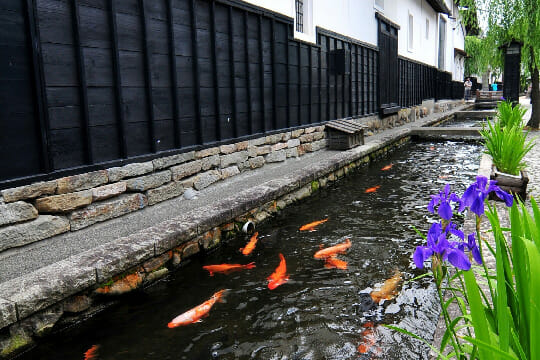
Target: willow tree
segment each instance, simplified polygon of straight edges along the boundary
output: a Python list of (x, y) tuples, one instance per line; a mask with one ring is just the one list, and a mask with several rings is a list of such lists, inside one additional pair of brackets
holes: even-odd
[(532, 88), (531, 96), (532, 108), (532, 114), (528, 125), (533, 128), (540, 128), (540, 92), (539, 88), (540, 42), (540, 0), (461, 0), (460, 5), (469, 9), (462, 11), (462, 17), (465, 22), (469, 22), (477, 15), (472, 12), (477, 11), (478, 15), (487, 20), (487, 25), (480, 45), (485, 46), (484, 51), (479, 51), (477, 56), (486, 57), (482, 61), (489, 63), (493, 61), (497, 62), (497, 57), (493, 57), (493, 51), (499, 47), (513, 40), (523, 43), (522, 50), (522, 62), (528, 69), (531, 76)]

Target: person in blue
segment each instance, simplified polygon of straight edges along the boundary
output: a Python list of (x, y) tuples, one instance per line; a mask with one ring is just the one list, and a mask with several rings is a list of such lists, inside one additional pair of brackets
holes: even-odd
[(492, 91), (497, 91), (497, 85), (498, 84), (494, 83), (492, 85)]

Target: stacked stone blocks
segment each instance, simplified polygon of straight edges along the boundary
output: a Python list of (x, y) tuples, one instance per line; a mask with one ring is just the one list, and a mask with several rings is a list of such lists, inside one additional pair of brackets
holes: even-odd
[(324, 126), (315, 126), (307, 128), (264, 136), (259, 138), (155, 159), (154, 160), (80, 174), (14, 188), (2, 190), (0, 198), (0, 251), (42, 240), (69, 231), (76, 231), (102, 221), (118, 217), (170, 199), (182, 196), (186, 189), (191, 188), (201, 190), (217, 182), (239, 174), (243, 172), (261, 167), (268, 163), (279, 162), (324, 148), (326, 144), (324, 137)]

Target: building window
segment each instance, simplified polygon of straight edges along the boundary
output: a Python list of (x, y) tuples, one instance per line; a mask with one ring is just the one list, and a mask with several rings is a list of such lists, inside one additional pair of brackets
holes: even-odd
[(426, 18), (426, 22), (425, 35), (426, 40), (430, 39), (429, 38), (429, 19)]
[(384, 0), (374, 0), (374, 6), (379, 9), (382, 10), (384, 10)]
[(296, 18), (296, 31), (299, 32), (303, 33), (304, 31), (304, 18), (303, 20), (304, 14), (304, 1), (302, 0), (295, 0)]
[(444, 70), (445, 66), (446, 46), (446, 22), (443, 18), (439, 18), (439, 38), (438, 65), (439, 69)]
[(408, 22), (408, 46), (409, 50), (412, 50), (413, 49), (414, 41), (414, 28), (413, 30), (414, 22), (413, 15), (409, 13)]

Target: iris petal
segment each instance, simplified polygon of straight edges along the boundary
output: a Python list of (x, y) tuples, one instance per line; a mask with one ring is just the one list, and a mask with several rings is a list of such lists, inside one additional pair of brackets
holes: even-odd
[(470, 210), (477, 215), (480, 216), (484, 214), (484, 196), (482, 193), (478, 193), (470, 207)]
[(432, 254), (433, 253), (431, 249), (427, 247), (423, 246), (418, 246), (415, 251), (413, 257), (416, 267), (422, 269), (424, 265), (425, 260), (427, 260)]
[(454, 249), (448, 252), (448, 261), (454, 266), (460, 269), (465, 270), (469, 270), (471, 266), (471, 264), (468, 258), (462, 251), (455, 249)]
[(438, 212), (439, 216), (442, 218), (446, 220), (450, 220), (451, 219), (453, 214), (452, 209), (448, 202), (442, 202), (439, 207)]

